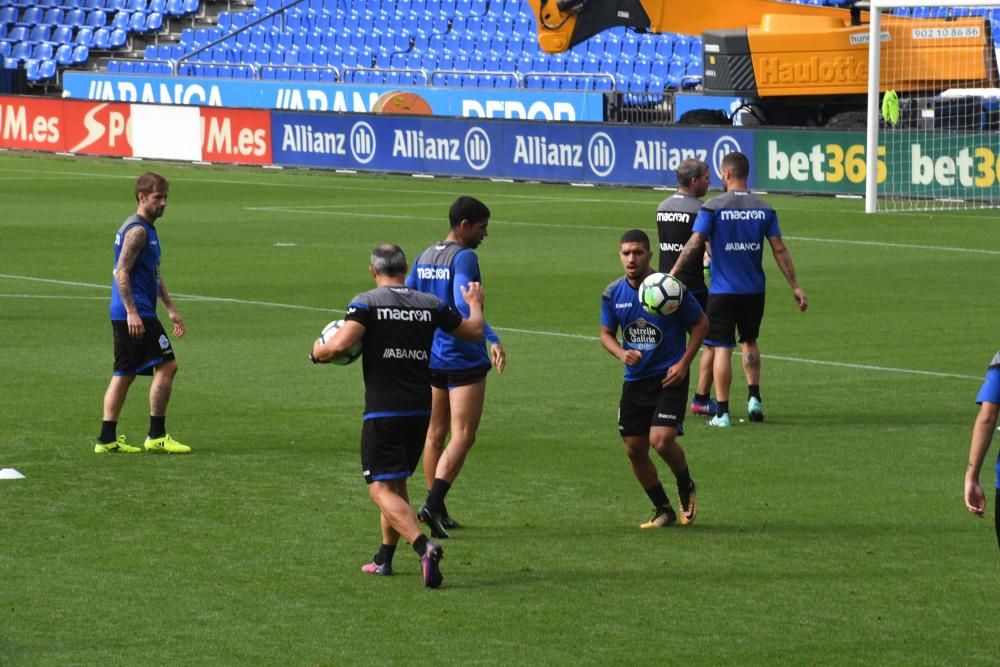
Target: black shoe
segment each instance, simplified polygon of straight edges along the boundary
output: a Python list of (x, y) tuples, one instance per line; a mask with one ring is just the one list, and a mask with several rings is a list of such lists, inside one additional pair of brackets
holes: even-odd
[(687, 526), (693, 523), (696, 517), (697, 508), (696, 491), (696, 486), (694, 481), (692, 480), (689, 487), (684, 491), (679, 491), (681, 509), (679, 518), (681, 525)]
[(425, 503), (418, 509), (417, 516), (419, 521), (426, 524), (430, 527), (432, 537), (440, 539), (447, 539), (450, 537), (443, 523), (443, 516), (432, 511)]
[(437, 588), (443, 583), (443, 576), (440, 571), (439, 563), (443, 556), (443, 550), (441, 546), (433, 542), (428, 541), (426, 550), (424, 555), (420, 557), (424, 585), (429, 588)]
[(450, 530), (458, 529), (462, 528), (461, 524), (449, 514), (445, 514), (440, 521), (442, 525), (445, 529)]

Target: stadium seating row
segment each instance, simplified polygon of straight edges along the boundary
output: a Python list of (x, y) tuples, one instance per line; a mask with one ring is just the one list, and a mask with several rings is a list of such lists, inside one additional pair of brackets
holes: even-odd
[[(169, 62), (184, 58), (185, 72), (195, 76), (286, 78), (323, 81), (333, 79), (375, 83), (427, 83), (499, 87), (524, 86), (580, 90), (603, 90), (610, 86), (629, 93), (660, 92), (699, 82), (703, 69), (700, 38), (669, 34), (638, 34), (619, 27), (605, 31), (562, 54), (546, 54), (538, 48), (535, 23), (526, 0), (305, 0), (268, 18), (267, 13), (281, 9), (289, 0), (260, 0), (257, 7), (246, 11), (223, 11), (215, 28), (184, 29), (178, 43), (146, 48), (144, 64), (115, 60), (117, 71), (163, 75), (173, 71)], [(29, 5), (17, 0), (0, 0), (0, 56), (5, 67), (25, 66), (31, 81), (55, 76), (56, 68), (80, 64), (81, 47), (111, 51), (127, 44), (129, 35), (160, 31), (165, 16), (189, 14), (199, 10), (198, 0), (43, 0)], [(917, 15), (932, 15), (934, 10), (924, 8), (904, 11)], [(803, 0), (809, 4), (834, 4), (837, 0)], [(994, 40), (1000, 40), (1000, 20), (993, 27)]]

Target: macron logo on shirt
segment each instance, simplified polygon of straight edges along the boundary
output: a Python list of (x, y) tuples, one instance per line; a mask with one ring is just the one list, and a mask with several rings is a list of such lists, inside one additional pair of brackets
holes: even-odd
[(417, 267), (416, 271), (418, 279), (433, 280), (450, 280), (450, 269), (447, 267)]
[(720, 211), (718, 215), (720, 220), (727, 221), (758, 221), (766, 219), (766, 214), (763, 210), (757, 209), (725, 209)]

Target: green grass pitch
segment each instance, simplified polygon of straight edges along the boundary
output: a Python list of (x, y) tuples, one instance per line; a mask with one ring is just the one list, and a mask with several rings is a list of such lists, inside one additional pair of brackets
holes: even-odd
[[(626, 228), (654, 229), (654, 210), (666, 192), (132, 162), (2, 153), (0, 162), (0, 467), (16, 467), (27, 479), (0, 482), (0, 665), (673, 664), (990, 665), (1000, 653), (995, 621), (1000, 572), (991, 516), (979, 521), (963, 509), (962, 486), (976, 391), (999, 340), (996, 304), (1000, 231), (995, 212), (865, 216), (860, 201), (771, 196), (811, 306), (800, 314), (768, 251), (768, 308), (761, 336), (765, 424), (740, 424), (720, 433), (689, 417), (683, 442), (699, 489), (700, 513), (695, 526), (650, 532), (637, 529), (651, 508), (630, 471), (614, 424), (622, 370), (597, 342), (600, 293), (620, 272), (616, 241)], [(479, 250), (490, 320), (502, 336), (510, 358), (507, 374), (490, 376), (480, 437), (448, 502), (466, 528), (445, 543), (444, 588), (424, 590), (414, 554), (401, 546), (394, 578), (372, 578), (358, 571), (378, 546), (377, 516), (359, 473), (361, 367), (315, 367), (305, 359), (312, 341), (355, 293), (369, 289), (368, 252), (379, 242), (396, 242), (412, 257), (447, 233), (446, 208), (459, 193), (481, 197), (493, 210), (488, 239)], [(149, 167), (171, 180), (171, 199), (160, 227), (164, 278), (188, 326), (188, 336), (174, 341), (180, 366), (168, 419), (169, 432), (195, 449), (190, 457), (96, 456), (91, 452), (112, 360), (107, 312), (114, 231), (133, 210), (133, 178)], [(140, 441), (147, 426), (146, 379), (139, 379), (126, 405), (118, 431)], [(745, 417), (745, 382), (735, 370), (733, 417)], [(993, 487), (992, 462), (982, 480)], [(410, 486), (422, 497), (422, 476)]]

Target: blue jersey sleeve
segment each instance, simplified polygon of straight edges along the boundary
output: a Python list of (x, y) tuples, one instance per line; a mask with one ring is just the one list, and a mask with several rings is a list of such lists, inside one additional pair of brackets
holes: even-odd
[(777, 212), (772, 210), (765, 231), (765, 238), (780, 237), (781, 235), (781, 231), (778, 222)]
[[(481, 282), (481, 276), (477, 256), (472, 252), (460, 252), (456, 257), (454, 263), (454, 276), (452, 300), (456, 309), (462, 314), (463, 318), (469, 318), (470, 310), (462, 294), (461, 288), (472, 282)], [(500, 338), (488, 323), (484, 323), (484, 337), (492, 344), (500, 344)]]
[(707, 236), (711, 235), (714, 219), (714, 212), (708, 209), (702, 208), (698, 214), (693, 226), (692, 231)]
[(480, 275), (477, 256), (472, 252), (462, 251), (455, 258), (453, 268), (454, 268), (452, 302), (454, 306), (465, 318), (469, 318), (470, 310), (462, 294), (461, 288), (471, 282), (480, 282)]
[(484, 338), (492, 344), (500, 344), (500, 339), (499, 337), (488, 323), (484, 321)]
[(988, 402), (1000, 405), (1000, 367), (991, 367), (987, 372), (984, 382), (976, 399), (977, 404)]

